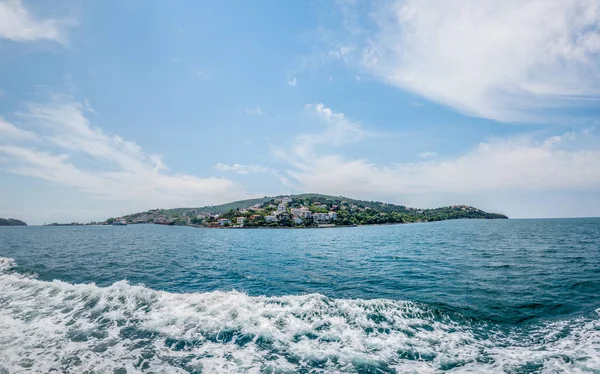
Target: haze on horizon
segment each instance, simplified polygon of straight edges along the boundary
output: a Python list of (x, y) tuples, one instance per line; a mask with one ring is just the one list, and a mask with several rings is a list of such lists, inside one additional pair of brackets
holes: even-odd
[(51, 3), (16, 0), (0, 0), (0, 217), (12, 217), (36, 224), (47, 222), (95, 221), (148, 209), (211, 205), (255, 197), (313, 192), (427, 208), (461, 203), (516, 217), (575, 217), (600, 215), (600, 2), (588, 0), (528, 0), (524, 1), (418, 0), (307, 2), (175, 2), (59, 0)]

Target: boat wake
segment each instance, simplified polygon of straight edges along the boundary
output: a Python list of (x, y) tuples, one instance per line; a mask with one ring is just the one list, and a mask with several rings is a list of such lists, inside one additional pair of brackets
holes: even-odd
[(159, 291), (121, 281), (104, 288), (89, 284), (71, 284), (60, 281), (46, 282), (21, 272), (13, 259), (0, 258), (0, 372), (103, 372), (128, 373), (145, 371), (162, 372), (381, 372), (509, 372), (586, 372), (600, 369), (600, 321), (598, 316), (521, 327), (501, 325), (467, 318), (408, 301), (331, 299), (319, 294), (277, 297), (252, 297), (237, 291), (181, 294)]

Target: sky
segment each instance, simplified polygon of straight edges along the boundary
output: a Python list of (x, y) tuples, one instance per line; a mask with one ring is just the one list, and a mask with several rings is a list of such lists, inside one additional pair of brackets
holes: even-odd
[(157, 208), (204, 206), (253, 197), (311, 192), (382, 201), (421, 208), (465, 204), (514, 217), (600, 217), (600, 3), (596, 0), (495, 0), (283, 1), (101, 1), (61, 0), (52, 1), (0, 0), (0, 217), (15, 217), (33, 224), (76, 221), (87, 222)]

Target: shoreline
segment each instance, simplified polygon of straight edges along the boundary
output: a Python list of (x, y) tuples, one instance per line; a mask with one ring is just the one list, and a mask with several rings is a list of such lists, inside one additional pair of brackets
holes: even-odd
[[(155, 224), (158, 226), (179, 227), (186, 227), (206, 229), (306, 229), (343, 228), (356, 227), (379, 226), (414, 224), (422, 224), (449, 221), (468, 220), (505, 220), (511, 218), (497, 219), (475, 218), (458, 218), (454, 219), (449, 219), (434, 221), (399, 222), (389, 223), (361, 224), (348, 225), (322, 224), (319, 226), (295, 226), (291, 227), (287, 226), (277, 226), (273, 227), (263, 226), (252, 227), (248, 226), (238, 227), (233, 226), (225, 227), (210, 227), (199, 225), (187, 224), (189, 225), (161, 225)], [(33, 225), (19, 226), (0, 226), (1, 227), (112, 227), (116, 225), (102, 224), (37, 224), (39, 225), (31, 224)], [(150, 222), (146, 222), (144, 223), (131, 223), (122, 226), (152, 225), (156, 225)], [(571, 219), (586, 218), (597, 218), (595, 217), (575, 217)], [(563, 219), (561, 218), (542, 218), (545, 219)], [(538, 218), (530, 218), (534, 220)]]
[(302, 227), (295, 226), (295, 227), (282, 226), (270, 227), (265, 226), (251, 227), (209, 227), (198, 225), (181, 225), (178, 227), (189, 227), (205, 229), (315, 229), (338, 228), (363, 227), (376, 226), (402, 225), (411, 224), (423, 224), (441, 222), (449, 221), (468, 220), (483, 220), (481, 221), (506, 220), (511, 218), (499, 219), (473, 218), (458, 218), (456, 219), (450, 219), (434, 221), (403, 222), (372, 224), (339, 225), (330, 225)]

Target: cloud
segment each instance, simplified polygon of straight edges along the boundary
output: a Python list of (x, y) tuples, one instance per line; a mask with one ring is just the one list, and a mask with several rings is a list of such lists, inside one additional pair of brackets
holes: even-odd
[(421, 152), (423, 153), (418, 153), (418, 156), (421, 158), (425, 158), (423, 159), (435, 157), (437, 156), (436, 152)]
[(84, 101), (85, 109), (91, 113), (95, 115), (97, 115), (96, 111), (94, 109), (89, 102), (88, 99), (85, 99)]
[(263, 114), (261, 109), (258, 105), (255, 109), (246, 109), (245, 112), (246, 114), (251, 115), (257, 115), (259, 116)]
[[(273, 147), (272, 152), (275, 157), (299, 168), (308, 163), (315, 162), (320, 146), (326, 146), (330, 149), (357, 142), (373, 134), (363, 129), (360, 123), (349, 120), (343, 113), (336, 113), (322, 103), (304, 105), (306, 112), (311, 115), (324, 125), (323, 130), (317, 133), (297, 135), (290, 144), (283, 147)], [(285, 186), (293, 187), (294, 183), (289, 177), (274, 169), (257, 165), (227, 164), (219, 163), (214, 166), (216, 170), (234, 172), (241, 174), (260, 173), (269, 172), (278, 178)]]
[[(298, 157), (291, 158), (288, 151), (281, 159), (289, 163), (282, 175), (299, 190), (313, 190), (317, 185), (320, 192), (340, 195), (384, 198), (423, 194), (463, 194), (502, 191), (594, 191), (600, 189), (600, 148), (592, 130), (575, 131), (543, 138), (525, 135), (503, 139), (494, 139), (483, 142), (462, 154), (451, 158), (441, 159), (432, 151), (419, 154), (423, 161), (380, 165), (361, 159), (345, 157), (334, 151), (332, 146), (340, 143), (358, 141), (364, 138), (363, 131), (357, 123), (351, 121), (340, 113), (335, 113), (321, 104), (308, 106), (329, 125), (323, 133), (298, 135), (291, 153)], [(315, 144), (326, 144), (330, 147), (315, 148)]]
[(346, 41), (361, 47), (343, 47), (352, 52), (351, 56), (344, 56), (344, 60), (353, 63), (390, 84), (450, 107), (467, 114), (504, 121), (547, 121), (551, 115), (544, 115), (544, 109), (562, 107), (597, 106), (600, 95), (600, 2), (593, 0), (529, 0), (525, 1), (437, 0), (395, 0), (364, 14), (372, 14), (375, 30), (365, 28), (367, 37)]
[(325, 155), (314, 158), (310, 162), (296, 163), (294, 168), (288, 170), (288, 176), (296, 181), (301, 188), (309, 188), (316, 185), (324, 187), (325, 192), (355, 196), (412, 194), (433, 193), (463, 193), (488, 191), (525, 190), (529, 191), (595, 189), (600, 188), (600, 150), (566, 150), (544, 143), (537, 143), (529, 139), (509, 139), (482, 143), (467, 153), (454, 159), (424, 162), (402, 163), (389, 166), (380, 166), (361, 159), (348, 160), (338, 155)]
[(65, 29), (66, 23), (52, 19), (42, 20), (36, 20), (25, 7), (21, 0), (4, 0), (0, 2), (0, 37), (15, 41), (24, 41), (49, 40), (64, 44), (68, 43)]
[(295, 159), (306, 160), (314, 157), (316, 151), (319, 145), (329, 145), (333, 147), (340, 146), (344, 144), (356, 142), (370, 135), (359, 123), (348, 120), (343, 113), (336, 113), (322, 103), (305, 105), (305, 110), (316, 117), (325, 127), (322, 132), (311, 134), (301, 134), (296, 136), (289, 149), (275, 148), (274, 153), (280, 158), (290, 161)]
[(293, 88), (296, 87), (297, 83), (297, 81), (296, 77), (291, 78), (293, 79), (287, 81), (288, 86)]
[(270, 169), (262, 166), (256, 165), (245, 165), (237, 164), (229, 165), (221, 163), (217, 163), (214, 167), (218, 170), (223, 171), (228, 171), (235, 172), (240, 174), (261, 173), (270, 171)]
[(10, 123), (5, 121), (1, 116), (0, 119), (0, 133), (5, 140), (11, 139), (14, 140), (36, 140), (37, 138), (35, 134), (31, 132), (20, 129)]
[[(227, 179), (211, 177), (203, 178), (185, 174), (169, 173), (160, 155), (148, 154), (137, 144), (115, 135), (108, 135), (98, 128), (92, 126), (84, 114), (84, 106), (67, 96), (54, 96), (49, 102), (25, 104), (25, 110), (14, 115), (33, 132), (26, 131), (0, 120), (0, 131), (11, 136), (0, 137), (0, 170), (11, 173), (38, 178), (76, 189), (81, 192), (100, 198), (133, 203), (140, 207), (199, 205), (225, 201), (246, 196), (244, 190)], [(15, 142), (16, 138), (30, 142)]]

